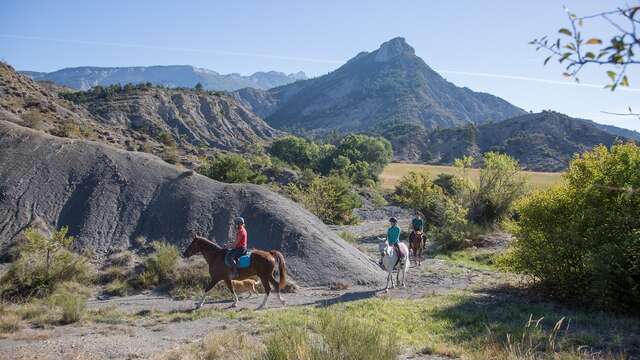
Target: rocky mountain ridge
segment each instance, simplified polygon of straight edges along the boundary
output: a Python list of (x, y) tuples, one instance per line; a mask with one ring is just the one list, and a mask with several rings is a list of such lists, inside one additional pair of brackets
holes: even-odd
[(98, 85), (105, 86), (117, 84), (124, 85), (128, 83), (136, 84), (148, 82), (152, 84), (168, 87), (184, 87), (191, 88), (200, 82), (206, 90), (231, 91), (247, 87), (262, 89), (267, 89), (306, 79), (306, 74), (302, 72), (287, 74), (275, 71), (259, 72), (246, 76), (237, 73), (221, 74), (212, 70), (186, 65), (165, 65), (163, 66), (109, 67), (96, 67), (88, 66), (69, 68), (47, 73), (43, 72), (25, 71), (20, 72), (37, 81), (48, 81), (77, 90), (87, 90)]
[(601, 144), (610, 146), (617, 141), (630, 141), (630, 139), (604, 131), (591, 121), (573, 118), (555, 111), (545, 111), (540, 113), (533, 113), (520, 116), (500, 122), (490, 123), (477, 126), (471, 124), (463, 127), (447, 129), (429, 130), (416, 125), (400, 126), (385, 130), (383, 135), (391, 140), (394, 147), (396, 160), (437, 164), (452, 164), (455, 159), (468, 155), (480, 160), (483, 153), (490, 151), (505, 153), (517, 159), (524, 169), (536, 171), (564, 171), (574, 154), (583, 152)]
[(414, 49), (402, 38), (394, 38), (382, 44), (379, 49), (372, 52), (362, 52), (334, 71), (326, 75), (285, 85), (265, 91), (236, 91), (235, 96), (243, 101), (244, 105), (264, 118), (272, 126), (276, 128), (322, 132), (335, 129), (342, 132), (369, 131), (400, 123), (416, 124), (429, 129), (460, 126), (469, 123), (480, 124), (500, 121), (525, 113), (521, 109), (496, 96), (458, 87), (444, 79), (415, 54)]
[(4, 112), (4, 119), (29, 127), (45, 131), (58, 136), (93, 139), (129, 150), (138, 150), (159, 154), (167, 151), (173, 143), (184, 153), (194, 153), (203, 146), (216, 150), (239, 151), (258, 142), (267, 141), (280, 133), (269, 126), (260, 118), (247, 110), (232, 97), (222, 92), (169, 89), (146, 85), (112, 86), (85, 92), (76, 92), (48, 83), (38, 83), (16, 72), (8, 64), (0, 64), (0, 112)]

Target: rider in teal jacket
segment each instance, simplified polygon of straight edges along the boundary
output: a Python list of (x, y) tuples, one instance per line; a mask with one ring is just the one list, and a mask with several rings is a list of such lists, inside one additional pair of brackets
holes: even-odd
[(389, 228), (387, 234), (387, 238), (389, 245), (394, 245), (395, 247), (399, 243), (400, 233), (400, 229), (397, 225), (397, 221), (395, 218), (391, 218), (390, 221), (391, 226)]
[[(393, 217), (389, 221), (391, 226), (389, 228), (387, 232), (387, 241), (389, 245), (394, 247), (394, 249), (399, 256), (399, 259), (404, 256), (400, 250), (399, 245), (400, 233), (400, 229), (397, 225), (397, 219)], [(380, 264), (382, 267), (382, 259), (380, 259)]]

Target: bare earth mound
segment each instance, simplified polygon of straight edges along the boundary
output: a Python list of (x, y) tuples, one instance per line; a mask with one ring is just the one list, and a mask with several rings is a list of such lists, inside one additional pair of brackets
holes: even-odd
[(190, 242), (189, 234), (193, 231), (222, 243), (229, 241), (232, 217), (243, 216), (247, 220), (251, 246), (263, 249), (278, 249), (285, 254), (292, 277), (301, 285), (324, 285), (332, 282), (373, 283), (384, 277), (371, 260), (333, 233), (313, 215), (295, 203), (262, 187), (250, 185), (231, 185), (213, 181), (203, 176), (183, 172), (151, 155), (124, 151), (90, 141), (58, 138), (0, 120), (0, 251), (6, 254), (21, 231), (35, 222), (43, 223), (50, 228), (68, 226), (72, 235), (77, 237), (76, 245), (81, 248), (92, 248), (100, 257), (114, 250), (135, 247), (135, 237), (144, 236), (150, 240), (165, 240), (183, 248)]

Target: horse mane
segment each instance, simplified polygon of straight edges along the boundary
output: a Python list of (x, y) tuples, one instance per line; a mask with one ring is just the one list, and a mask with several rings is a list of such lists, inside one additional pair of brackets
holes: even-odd
[(195, 238), (206, 245), (207, 246), (212, 248), (216, 250), (222, 250), (222, 247), (217, 244), (214, 242), (203, 237), (196, 235), (195, 234)]

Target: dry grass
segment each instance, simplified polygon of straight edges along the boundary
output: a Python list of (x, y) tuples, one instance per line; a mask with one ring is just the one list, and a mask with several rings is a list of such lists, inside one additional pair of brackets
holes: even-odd
[(22, 327), (22, 319), (16, 314), (12, 312), (8, 312), (2, 311), (0, 314), (0, 334), (10, 334), (19, 331)]
[[(457, 170), (454, 166), (414, 164), (400, 163), (390, 163), (384, 170), (380, 177), (384, 189), (394, 189), (402, 177), (408, 175), (411, 171), (421, 173), (427, 173), (433, 178), (442, 173), (447, 174), (458, 174)], [(524, 171), (533, 189), (545, 189), (560, 181), (562, 173), (536, 172)], [(470, 176), (474, 181), (478, 181), (479, 175), (479, 169), (470, 169)]]
[(226, 332), (212, 333), (205, 337), (200, 344), (179, 347), (154, 358), (164, 360), (227, 360), (225, 359), (241, 360), (260, 359), (261, 355), (264, 351), (264, 346), (259, 342), (242, 333), (230, 331), (224, 331)]

